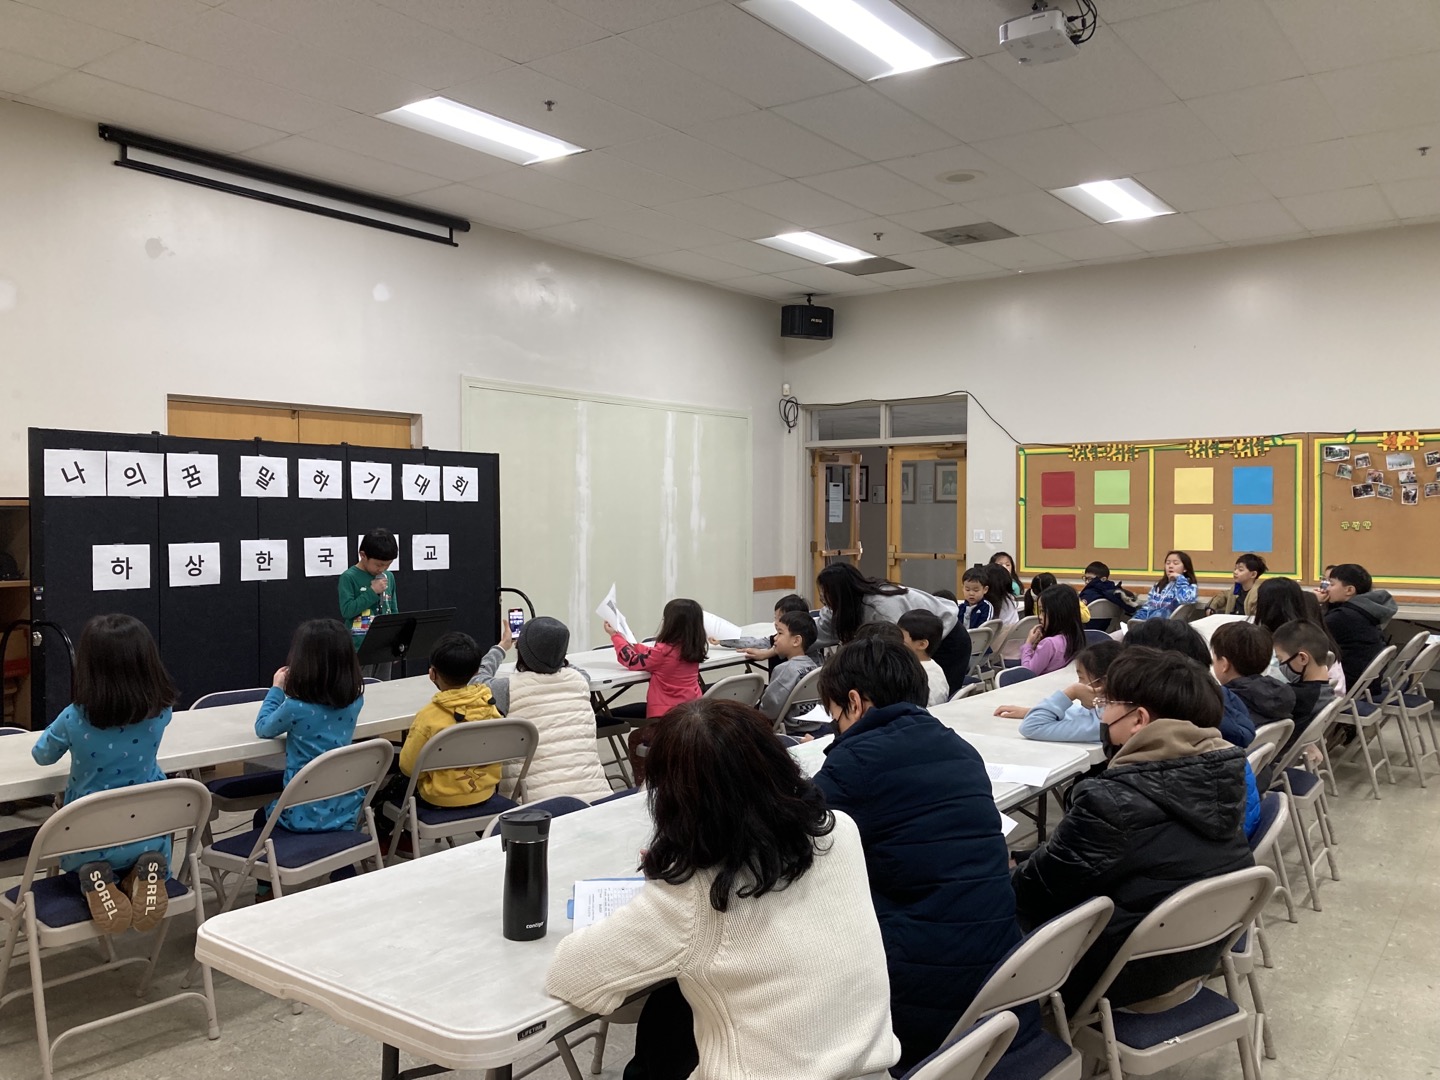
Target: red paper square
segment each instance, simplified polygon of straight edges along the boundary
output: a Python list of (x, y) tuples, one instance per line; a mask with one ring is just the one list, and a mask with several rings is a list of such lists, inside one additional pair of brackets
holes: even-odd
[(1048, 549), (1076, 549), (1077, 525), (1076, 515), (1052, 515), (1046, 514), (1041, 517), (1041, 547)]
[(1063, 472), (1046, 472), (1041, 474), (1041, 505), (1045, 507), (1070, 507), (1076, 505), (1076, 480), (1075, 473), (1071, 471)]

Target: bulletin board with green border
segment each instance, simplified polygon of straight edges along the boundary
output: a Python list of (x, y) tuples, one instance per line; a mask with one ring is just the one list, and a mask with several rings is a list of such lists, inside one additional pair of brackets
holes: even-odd
[(1263, 555), (1275, 574), (1299, 575), (1302, 571), (1306, 514), (1306, 436), (1294, 435), (1140, 443), (1024, 446), (1018, 452), (1017, 557), (1021, 574), (1045, 572), (1079, 577), (1087, 563), (1098, 559), (1110, 566), (1112, 578), (1158, 573), (1166, 552), (1174, 547), (1190, 552), (1201, 580), (1229, 580), (1236, 555), (1250, 551)]
[(1378, 586), (1440, 587), (1440, 432), (1408, 431), (1309, 435), (1308, 465), (1315, 484), (1311, 527), (1316, 538), (1310, 569), (1318, 581), (1326, 565), (1353, 562), (1365, 566)]

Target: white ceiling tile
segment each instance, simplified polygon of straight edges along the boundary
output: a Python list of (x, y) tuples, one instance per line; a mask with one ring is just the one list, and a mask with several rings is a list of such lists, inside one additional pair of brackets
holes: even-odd
[[(1030, 187), (1029, 183), (991, 158), (968, 146), (958, 146), (925, 154), (890, 160), (882, 163), (884, 167), (936, 192), (948, 200), (964, 200), (1010, 193)], [(948, 178), (957, 173), (971, 173), (973, 178), (965, 181), (954, 181)]]
[(1312, 78), (1301, 77), (1189, 101), (1189, 107), (1220, 139), (1234, 153), (1239, 154), (1337, 138), (1342, 133), (1334, 113)]
[(1337, 139), (1326, 142), (1289, 147), (1243, 156), (1240, 160), (1271, 194), (1278, 197), (1295, 196), (1359, 186), (1369, 182), (1370, 175), (1359, 155), (1347, 140)]
[(524, 167), (516, 166), (508, 171), (471, 180), (472, 186), (579, 218), (595, 218), (622, 213), (636, 208), (633, 203), (561, 180), (553, 176)]
[(662, 242), (612, 229), (593, 221), (576, 221), (531, 231), (529, 235), (552, 242), (626, 259), (657, 254), (672, 249)]
[(933, 29), (959, 47), (972, 58), (1000, 51), (998, 28), (1001, 23), (1024, 14), (1028, 9), (1019, 6), (1012, 0), (967, 0), (963, 3), (957, 3), (952, 0), (905, 0), (904, 6)]
[[(767, 214), (723, 196), (715, 195), (689, 199), (657, 206), (660, 211), (746, 240), (765, 238), (796, 229), (795, 223)], [(767, 270), (774, 267), (764, 265), (751, 267), (751, 262), (741, 264), (759, 270)], [(762, 247), (763, 252), (774, 250)]]
[(138, 39), (146, 39), (158, 28), (198, 16), (208, 10), (207, 5), (196, 0), (21, 0), (28, 6), (71, 18), (82, 23)]
[(1051, 189), (1122, 175), (1112, 158), (1098, 147), (1084, 139), (1068, 126), (997, 138), (978, 144), (977, 148), (1038, 186)]
[(1009, 79), (1013, 84), (1067, 122), (1073, 123), (1173, 102), (1176, 95), (1112, 33), (1097, 31), (1096, 36), (1082, 47), (1079, 55), (1062, 62), (1033, 66), (1020, 65), (1007, 53), (994, 54), (982, 60)]
[(1197, 0), (1106, 0), (1105, 7), (1101, 14), (1102, 23), (1112, 25), (1119, 22), (1144, 16), (1194, 3)]
[(1305, 72), (1304, 64), (1264, 5), (1253, 0), (1206, 0), (1116, 24), (1114, 32), (1182, 98), (1198, 97), (1301, 75)]
[(1282, 204), (1306, 229), (1317, 232), (1371, 225), (1393, 224), (1397, 216), (1375, 184), (1341, 190), (1320, 192), (1281, 199)]
[(560, 179), (645, 206), (655, 206), (695, 197), (700, 193), (691, 186), (641, 167), (605, 151), (594, 151), (589, 153), (573, 155), (538, 163), (528, 168), (555, 176)]
[(954, 205), (891, 215), (889, 219), (907, 228), (920, 233), (980, 222), (984, 220), (978, 213), (960, 205)]
[(1224, 157), (1228, 150), (1195, 115), (1186, 104), (1178, 102), (1088, 121), (1074, 125), (1077, 133), (1110, 155), (1119, 169), (1126, 174), (1200, 163)]
[(649, 209), (639, 208), (599, 218), (599, 223), (623, 232), (635, 234), (668, 244), (671, 249), (690, 249), (728, 242), (729, 238), (726, 234)]
[[(1440, 122), (1433, 124), (1362, 136), (1353, 136), (1349, 140), (1373, 177), (1381, 181), (1429, 177), (1440, 181)], [(1419, 147), (1430, 147), (1429, 151), (1422, 155), (1419, 151)]]
[(606, 36), (605, 30), (547, 0), (524, 0), (523, 4), (508, 0), (380, 0), (386, 6), (495, 52), (510, 60), (523, 63), (579, 46)]
[(56, 64), (0, 49), (0, 93), (18, 95), (33, 89), (65, 73), (68, 69)]
[(1373, 0), (1361, 4), (1350, 0), (1265, 0), (1268, 7), (1311, 71), (1323, 71), (1440, 49), (1440, 8), (1431, 0)]
[(679, 15), (626, 34), (627, 40), (755, 103), (767, 107), (810, 98), (858, 84), (855, 78), (756, 18), (727, 3), (718, 3)]
[(916, 251), (905, 254), (905, 262), (943, 278), (972, 278), (986, 276), (999, 276), (1010, 271), (984, 259), (971, 249), (983, 249), (989, 245), (982, 244), (960, 247), (944, 247)]
[(667, 129), (663, 125), (544, 74), (529, 67), (512, 66), (506, 69), (445, 89), (445, 95), (473, 107), (590, 149), (596, 149), (664, 134)]
[(859, 154), (868, 160), (877, 161), (935, 150), (954, 143), (955, 139), (917, 117), (868, 86), (858, 86), (809, 100), (776, 108), (781, 115)]
[(720, 281), (750, 276), (744, 268), (690, 251), (676, 251), (657, 255), (640, 257), (637, 262), (668, 272), (708, 281)]
[(520, 168), (507, 161), (370, 116), (355, 115), (345, 121), (307, 132), (308, 137), (324, 143), (454, 181), (463, 181)]
[(764, 273), (803, 268), (812, 264), (796, 256), (762, 245), (747, 241), (732, 241), (728, 243), (699, 249), (697, 253), (735, 264), (744, 269)]
[(808, 269), (782, 272), (774, 275), (804, 286), (818, 294), (837, 295), (884, 291), (886, 286), (869, 276), (856, 276), (825, 266), (815, 265)]
[(715, 2), (713, 0), (554, 0), (560, 7), (615, 33), (620, 33)]
[(1247, 204), (1197, 211), (1189, 215), (1194, 222), (1213, 235), (1228, 242), (1249, 241), (1278, 236), (1299, 235), (1305, 231), (1285, 209), (1274, 198)]
[(339, 107), (245, 76), (238, 72), (143, 43), (133, 44), (92, 62), (83, 69), (93, 75), (173, 99), (274, 128), (297, 133), (346, 119), (351, 114)]
[(1383, 191), (1396, 214), (1403, 219), (1422, 219), (1440, 215), (1440, 179), (1422, 178), (1388, 182), (1381, 185)]
[(1135, 178), (1175, 209), (1183, 212), (1258, 201), (1271, 193), (1233, 156), (1207, 163), (1138, 174)]
[(6, 0), (0, 0), (0, 41), (7, 50), (69, 68), (75, 68), (128, 44), (133, 39), (29, 5)]
[(1216, 243), (1216, 238), (1183, 213), (1138, 221), (1113, 223), (1107, 227), (1129, 242), (1148, 252), (1161, 252), (1204, 247)]
[(688, 133), (701, 140), (720, 147), (786, 177), (793, 177), (861, 164), (862, 158), (768, 110), (758, 110), (737, 116), (725, 118), (690, 127)]
[(270, 0), (227, 0), (225, 10), (230, 14), (328, 48), (360, 62), (436, 91), (511, 66), (512, 62), (472, 42), (466, 41), (370, 0), (292, 0), (280, 3)]
[(951, 201), (931, 190), (920, 186), (878, 165), (871, 164), (803, 178), (802, 183), (877, 215), (883, 215), (944, 205)]
[(379, 114), (427, 96), (427, 88), (354, 61), (322, 45), (279, 33), (216, 9), (201, 17), (167, 27), (154, 33), (153, 44), (216, 64), (364, 114)]
[(717, 283), (718, 287), (770, 299), (798, 302), (804, 298), (805, 292), (804, 287), (783, 279), (766, 275), (755, 276), (732, 279)]
[(245, 157), (285, 170), (347, 186), (399, 198), (445, 186), (446, 181), (440, 178), (312, 140), (299, 134), (247, 151)]
[(983, 258), (1002, 267), (1017, 270), (1026, 270), (1043, 267), (1051, 267), (1074, 261), (1066, 256), (1023, 236), (984, 243), (976, 246), (983, 247), (981, 254)]
[(865, 211), (821, 193), (795, 181), (788, 180), (773, 184), (739, 190), (729, 193), (732, 199), (809, 229), (840, 223), (857, 221), (872, 216)]
[(422, 193), (414, 197), (413, 201), (421, 205), (464, 216), (471, 221), (513, 231), (535, 230), (573, 220), (572, 216), (518, 201), (492, 192), (484, 191), (462, 184), (455, 184), (446, 187)]
[(751, 111), (754, 106), (745, 99), (619, 37), (612, 37), (537, 61), (531, 67), (668, 126), (682, 128), (713, 119)]
[(739, 188), (763, 184), (780, 179), (778, 174), (721, 149), (679, 132), (610, 148), (611, 153), (658, 173), (671, 177), (707, 193), (715, 194)]
[(1015, 194), (966, 201), (965, 207), (984, 220), (994, 222), (1020, 235), (1081, 228), (1093, 223), (1092, 219), (1045, 191), (1034, 190)]
[(161, 134), (171, 139), (222, 152), (240, 152), (283, 138), (286, 133), (105, 80), (79, 71), (68, 73), (30, 92), (27, 100), (68, 114)]
[[(826, 227), (825, 234), (831, 238), (878, 256), (898, 257), (900, 261), (910, 262), (909, 254), (922, 250), (937, 249), (944, 246), (940, 242), (898, 224), (890, 219), (878, 217), (851, 223), (839, 224)], [(876, 233), (880, 233), (880, 239), (876, 239)]]
[(889, 271), (867, 276), (872, 280), (892, 288), (902, 288), (920, 287), (942, 283), (943, 279), (939, 276), (919, 268), (911, 268), (903, 270)]
[(872, 85), (877, 91), (962, 141), (970, 142), (1057, 126), (1062, 120), (982, 60), (961, 62), (881, 80)]
[(1320, 90), (1331, 104), (1345, 134), (1355, 135), (1435, 122), (1440, 99), (1440, 53), (1432, 53), (1327, 72), (1313, 76)]
[(1140, 249), (1103, 225), (1091, 225), (1083, 228), (1033, 235), (1031, 239), (1062, 254), (1075, 261), (1091, 261), (1121, 257), (1135, 258), (1141, 254)]

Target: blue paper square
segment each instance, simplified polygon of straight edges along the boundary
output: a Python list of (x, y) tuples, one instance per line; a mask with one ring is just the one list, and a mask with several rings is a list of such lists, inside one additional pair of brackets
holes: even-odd
[(1232, 519), (1232, 552), (1237, 553), (1270, 553), (1273, 549), (1273, 515), (1267, 514), (1233, 514)]
[(1268, 506), (1273, 504), (1273, 468), (1269, 466), (1243, 466), (1233, 468), (1232, 479), (1232, 504), (1238, 506), (1253, 505)]

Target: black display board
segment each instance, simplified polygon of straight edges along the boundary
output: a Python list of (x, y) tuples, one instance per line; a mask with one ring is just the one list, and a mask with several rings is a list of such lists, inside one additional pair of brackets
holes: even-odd
[[(487, 647), (498, 638), (500, 582), (498, 456), (489, 454), (203, 439), (41, 429), (29, 430), (33, 618), (59, 623), (77, 643), (86, 620), (99, 613), (123, 612), (137, 617), (154, 632), (166, 663), (182, 692), (181, 707), (212, 691), (266, 685), (285, 658), (294, 628), (305, 619), (338, 616), (336, 577), (305, 575), (305, 537), (344, 537), (336, 569), (355, 563), (358, 536), (376, 526), (386, 527), (402, 537), (396, 585), (402, 610), (457, 607), (454, 628), (468, 631)], [(214, 497), (46, 497), (45, 450), (214, 454), (218, 460), (219, 490)], [(92, 580), (92, 546), (124, 543), (150, 545), (150, 588), (95, 591)], [(403, 463), (473, 468), (478, 502), (420, 501), (402, 498)], [(48, 724), (70, 700), (69, 669), (52, 634), (32, 652), (33, 716)], [(168, 545), (180, 543), (219, 543), (222, 567), (218, 585), (170, 587)], [(255, 455), (285, 459), (289, 491), (285, 498), (256, 498), (241, 495), (240, 458)], [(286, 540), (289, 570), (284, 580), (241, 581), (242, 540)], [(337, 462), (344, 497), (337, 499), (300, 498), (300, 460)], [(392, 499), (381, 501), (354, 498), (350, 476), (351, 461), (384, 463), (392, 470)], [(425, 533), (449, 536), (450, 570), (419, 571), (412, 566), (412, 536)], [(408, 663), (417, 670), (425, 660), (418, 657)]]

